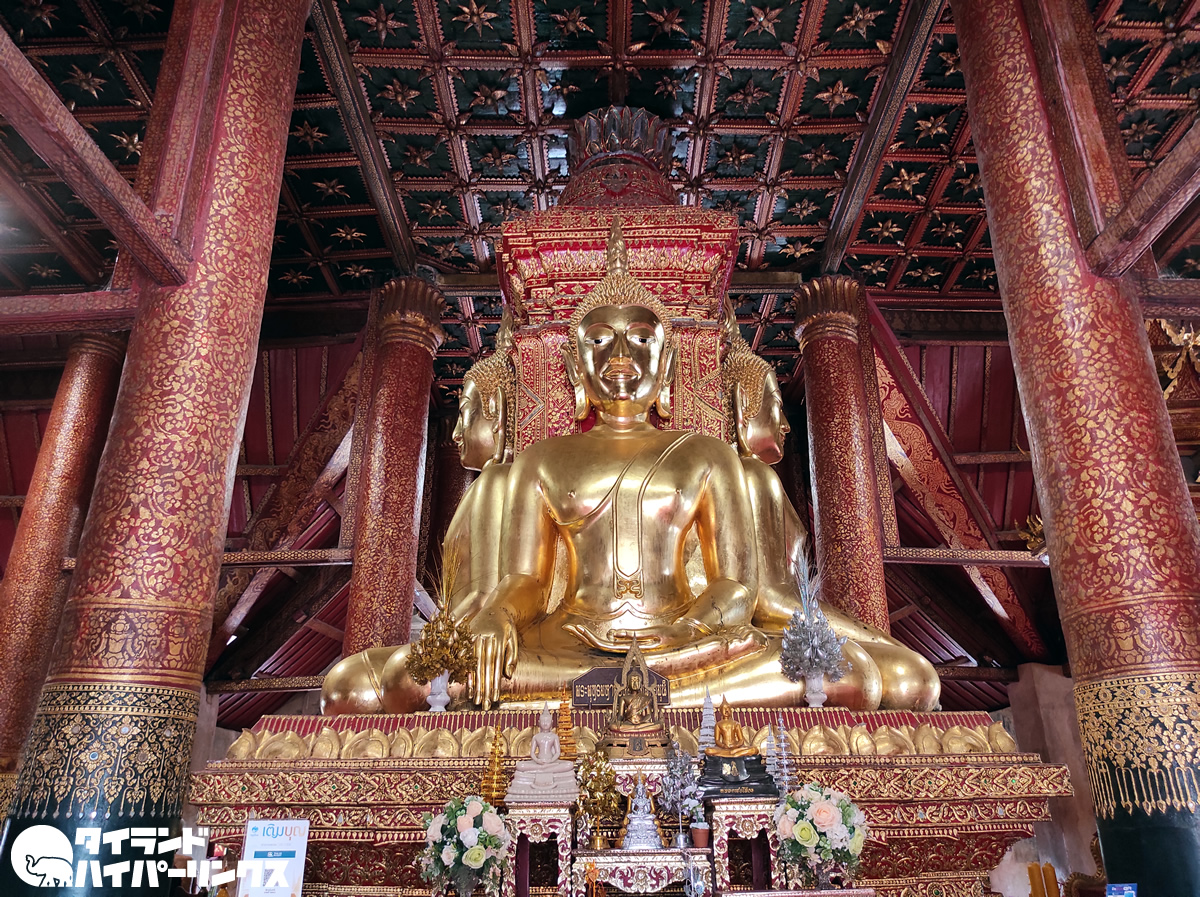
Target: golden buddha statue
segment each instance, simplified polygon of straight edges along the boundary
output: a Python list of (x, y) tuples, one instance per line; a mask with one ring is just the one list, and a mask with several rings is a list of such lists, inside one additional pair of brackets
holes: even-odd
[[(782, 398), (775, 372), (766, 360), (752, 352), (741, 336), (728, 306), (724, 325), (730, 348), (722, 372), (739, 450), (754, 511), (758, 550), (759, 589), (754, 624), (767, 631), (783, 631), (801, 600), (795, 571), (807, 569), (807, 533), (773, 466), (783, 458), (784, 440), (790, 429), (782, 412)], [(874, 702), (882, 709), (933, 710), (940, 696), (940, 679), (928, 660), (888, 635), (821, 601), (820, 605), (836, 634), (847, 638), (842, 651), (857, 679), (851, 687), (875, 695)], [(827, 682), (825, 687), (834, 698), (831, 703), (845, 703), (840, 693), (844, 682)]]
[(706, 755), (724, 758), (745, 757), (759, 754), (758, 750), (748, 743), (742, 725), (733, 719), (731, 706), (724, 696), (718, 711), (718, 716), (714, 730), (715, 746), (706, 749)]
[[(480, 706), (535, 707), (557, 695), (562, 683), (639, 644), (649, 668), (670, 679), (674, 706), (700, 706), (706, 684), (719, 683), (736, 704), (764, 707), (800, 705), (805, 687), (782, 677), (778, 662), (782, 633), (799, 598), (786, 555), (794, 546), (785, 521), (804, 534), (775, 474), (763, 460), (740, 455), (724, 441), (701, 434), (657, 429), (647, 420), (652, 407), (668, 422), (676, 350), (669, 311), (628, 272), (620, 229), (614, 225), (606, 277), (575, 307), (564, 357), (579, 420), (596, 411), (596, 424), (587, 432), (549, 438), (530, 446), (510, 465), (498, 448), (496, 417), (486, 416), (496, 390), (464, 390), (460, 419), (463, 457), (483, 460), (483, 473), (468, 493), (447, 538), (471, 565), (450, 600), (455, 617), (468, 620), (476, 638), (476, 671), (468, 689), (451, 687), (452, 699)], [(410, 712), (422, 708), (428, 687), (415, 684), (406, 670), (407, 646), (370, 650), (341, 661), (325, 678), (322, 699), (324, 713)], [(877, 709), (882, 691), (880, 669), (863, 648), (847, 643), (847, 674), (828, 688), (832, 703), (863, 711)], [(747, 446), (759, 446), (762, 433), (782, 432), (778, 387), (772, 375), (758, 393), (774, 392), (766, 412), (746, 400), (740, 428)], [(697, 549), (702, 573), (691, 587), (684, 559), (690, 544)]]
[(633, 670), (629, 676), (625, 688), (618, 692), (614, 699), (614, 705), (609, 724), (609, 730), (625, 733), (657, 730), (662, 726), (653, 692), (644, 686), (641, 671)]

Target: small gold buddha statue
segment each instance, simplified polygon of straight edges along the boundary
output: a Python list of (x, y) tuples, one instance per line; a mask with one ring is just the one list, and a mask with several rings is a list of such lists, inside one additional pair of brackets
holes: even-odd
[(715, 746), (706, 749), (706, 755), (725, 758), (756, 756), (760, 752), (747, 742), (742, 725), (733, 719), (731, 705), (724, 697), (718, 711), (718, 716), (714, 732)]
[(629, 649), (622, 672), (614, 691), (613, 706), (607, 718), (605, 735), (598, 746), (611, 757), (664, 757), (669, 743), (666, 727), (656, 693), (650, 685), (647, 666), (636, 642)]

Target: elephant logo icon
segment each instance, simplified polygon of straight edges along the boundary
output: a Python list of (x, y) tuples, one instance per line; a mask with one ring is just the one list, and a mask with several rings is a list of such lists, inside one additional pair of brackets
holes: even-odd
[(14, 871), (20, 880), (26, 884), (37, 887), (72, 887), (74, 851), (69, 839), (62, 831), (48, 825), (35, 825), (21, 832), (14, 841), (11, 852), (11, 860)]

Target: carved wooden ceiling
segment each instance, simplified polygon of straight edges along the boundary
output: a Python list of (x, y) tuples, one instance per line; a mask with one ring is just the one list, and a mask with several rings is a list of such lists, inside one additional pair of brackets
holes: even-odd
[[(998, 295), (953, 23), (941, 2), (868, 0), (316, 0), (303, 53), (279, 206), (263, 336), (230, 520), (229, 549), (253, 547), (255, 525), (275, 511), (307, 430), (337, 392), (355, 354), (371, 287), (397, 272), (424, 266), (441, 275), (451, 304), (444, 322), (449, 337), (436, 359), (435, 406), (449, 412), (467, 366), (491, 348), (501, 312), (494, 277), (495, 241), (506, 217), (551, 206), (567, 180), (566, 125), (585, 111), (615, 103), (644, 107), (670, 122), (677, 141), (671, 176), (684, 202), (736, 211), (743, 229), (733, 298), (744, 336), (788, 381), (797, 365), (787, 278), (837, 270), (861, 277), (895, 335), (937, 422), (934, 435), (976, 498), (998, 547), (1021, 548), (1016, 527), (1037, 510)], [(134, 177), (170, 18), (171, 0), (20, 0), (0, 10), (3, 25), (121, 172)], [(1200, 107), (1199, 0), (1088, 2), (1135, 181), (1140, 182), (1181, 138)], [(95, 290), (110, 276), (117, 246), (99, 221), (9, 127), (0, 126), (0, 309), (20, 296)], [(236, 657), (220, 650), (216, 669), (251, 663), (241, 674), (315, 675), (340, 652), (346, 590), (323, 572), (272, 571), (228, 597), (232, 633), (256, 632), (275, 624), (278, 607), (292, 608), (283, 632)], [(941, 663), (976, 660), (1010, 666), (1027, 655), (996, 627), (968, 578), (955, 568), (890, 566), (889, 593), (897, 633)], [(0, 336), (0, 554), (5, 557), (66, 346), (65, 335)], [(1191, 209), (1160, 237), (1154, 250), (1166, 275), (1200, 278), (1200, 210)], [(335, 476), (311, 505), (293, 544), (316, 548), (336, 546), (342, 480)], [(1059, 650), (1052, 592), (1045, 571), (1025, 570), (1011, 577), (1054, 652)], [(943, 540), (908, 484), (893, 483), (904, 545), (937, 545)], [(1003, 683), (956, 681), (946, 689), (950, 706), (993, 707), (1006, 703)], [(222, 719), (241, 723), (273, 705), (278, 696), (229, 696)], [(325, 601), (296, 604), (311, 591)]]

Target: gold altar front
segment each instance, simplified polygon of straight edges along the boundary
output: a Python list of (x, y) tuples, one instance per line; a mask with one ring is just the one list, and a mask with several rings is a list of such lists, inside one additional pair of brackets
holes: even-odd
[[(305, 895), (412, 895), (430, 891), (419, 879), (414, 860), (424, 842), (421, 813), (439, 808), (450, 798), (479, 790), (494, 726), (499, 726), (508, 751), (507, 769), (526, 752), (537, 714), (526, 711), (481, 712), (340, 717), (265, 717), (230, 750), (233, 758), (215, 762), (193, 777), (191, 797), (203, 825), (211, 826), (214, 841), (237, 853), (248, 818), (308, 818), (311, 824)], [(995, 751), (987, 737), (994, 723), (983, 713), (854, 712), (845, 710), (800, 708), (781, 711), (798, 782), (814, 781), (846, 791), (864, 809), (872, 828), (858, 882), (885, 897), (977, 897), (987, 894), (986, 879), (1012, 842), (1032, 836), (1034, 823), (1049, 819), (1048, 800), (1070, 794), (1066, 768), (1042, 763), (1034, 754)], [(674, 738), (694, 744), (700, 720), (698, 710), (666, 710), (666, 721)], [(752, 740), (760, 746), (779, 711), (738, 710)], [(602, 723), (598, 710), (574, 713), (580, 749), (590, 748)], [(653, 787), (661, 762), (617, 760), (619, 788), (630, 791), (636, 765), (642, 763)], [(674, 832), (674, 817), (661, 817), (664, 832)], [(879, 751), (915, 751), (886, 756)]]

